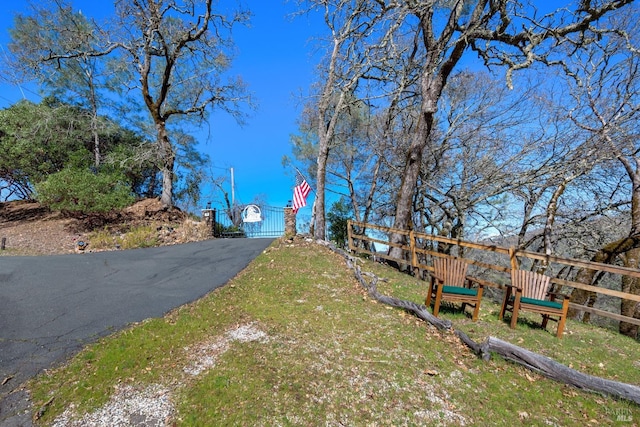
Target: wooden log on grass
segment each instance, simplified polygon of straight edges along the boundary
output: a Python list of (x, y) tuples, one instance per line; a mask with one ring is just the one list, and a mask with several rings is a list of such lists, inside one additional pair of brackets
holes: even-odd
[(487, 341), (481, 343), (477, 343), (474, 341), (467, 335), (463, 332), (459, 330), (455, 330), (455, 335), (477, 355), (484, 361), (489, 361), (491, 357), (491, 353)]
[(493, 352), (508, 360), (523, 366), (531, 370), (554, 380), (585, 390), (617, 397), (640, 404), (640, 387), (633, 385), (597, 377), (580, 372), (549, 358), (504, 341), (494, 337), (489, 337), (485, 342), (486, 350)]

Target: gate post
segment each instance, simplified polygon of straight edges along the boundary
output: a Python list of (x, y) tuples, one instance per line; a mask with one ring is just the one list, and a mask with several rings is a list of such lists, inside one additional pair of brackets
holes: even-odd
[(214, 237), (215, 221), (215, 210), (212, 210), (209, 208), (205, 209), (202, 209), (202, 216), (209, 230), (210, 235)]
[(296, 227), (296, 213), (294, 213), (292, 207), (284, 207), (285, 225), (285, 238), (289, 238), (293, 237), (297, 234)]

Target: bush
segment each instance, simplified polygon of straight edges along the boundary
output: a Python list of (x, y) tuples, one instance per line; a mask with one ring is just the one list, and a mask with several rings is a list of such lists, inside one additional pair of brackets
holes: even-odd
[(123, 174), (116, 172), (104, 173), (106, 172), (92, 173), (89, 169), (67, 168), (59, 172), (52, 174), (44, 181), (36, 185), (36, 199), (42, 204), (52, 209), (72, 212), (91, 213), (107, 212), (116, 209), (120, 209), (131, 204), (135, 200)]

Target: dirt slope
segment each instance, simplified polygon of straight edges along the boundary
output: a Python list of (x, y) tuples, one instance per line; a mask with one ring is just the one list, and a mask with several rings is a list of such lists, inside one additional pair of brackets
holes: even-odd
[[(53, 212), (41, 206), (38, 202), (16, 201), (0, 203), (0, 238), (5, 240), (5, 249), (0, 251), (0, 256), (13, 255), (42, 255), (65, 254), (77, 252), (78, 242), (87, 242), (92, 232), (105, 229), (114, 234), (121, 234), (136, 226), (152, 224), (157, 227), (161, 244), (175, 244), (207, 238), (206, 231), (202, 225), (188, 219), (186, 214), (177, 209), (170, 210), (164, 209), (158, 199), (145, 199), (121, 211), (97, 215), (67, 215), (60, 212)], [(186, 233), (180, 232), (185, 223), (191, 223), (193, 229), (198, 229), (198, 233)]]

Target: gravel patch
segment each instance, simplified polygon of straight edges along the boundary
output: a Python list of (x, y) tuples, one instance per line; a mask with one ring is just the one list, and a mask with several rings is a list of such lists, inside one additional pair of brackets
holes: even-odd
[(107, 404), (98, 410), (80, 417), (76, 414), (73, 406), (69, 407), (65, 412), (54, 421), (53, 427), (83, 427), (87, 426), (98, 427), (122, 427), (135, 426), (158, 427), (167, 426), (174, 413), (174, 406), (171, 400), (171, 394), (170, 390), (159, 385), (152, 385), (140, 391), (128, 386), (118, 389)]
[[(170, 426), (175, 413), (175, 407), (172, 397), (175, 390), (184, 384), (179, 384), (169, 387), (158, 384), (153, 384), (144, 388), (137, 388), (129, 386), (118, 388), (107, 404), (93, 412), (85, 414), (78, 414), (73, 404), (62, 413), (53, 423), (53, 427), (127, 427), (134, 426), (157, 427)], [(252, 324), (245, 324), (226, 332), (223, 336), (216, 338), (212, 341), (203, 343), (185, 349), (190, 355), (190, 363), (181, 370), (190, 376), (196, 376), (214, 367), (218, 357), (229, 349), (231, 341), (246, 342), (255, 341), (264, 342), (268, 340), (268, 335)]]

